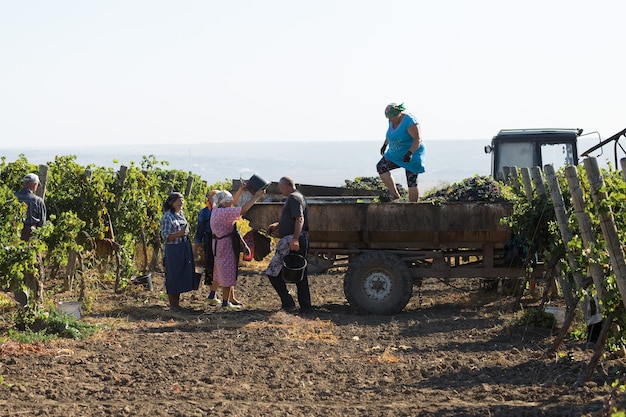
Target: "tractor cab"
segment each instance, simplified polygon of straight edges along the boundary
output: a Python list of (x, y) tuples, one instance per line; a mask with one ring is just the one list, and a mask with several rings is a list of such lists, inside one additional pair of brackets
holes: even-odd
[(491, 154), (491, 174), (495, 179), (504, 180), (503, 167), (515, 167), (520, 168), (537, 166), (542, 167), (547, 164), (551, 164), (557, 169), (569, 165), (578, 165), (577, 140), (582, 133), (582, 129), (506, 129), (500, 131), (492, 140), (490, 145), (485, 146), (485, 153)]

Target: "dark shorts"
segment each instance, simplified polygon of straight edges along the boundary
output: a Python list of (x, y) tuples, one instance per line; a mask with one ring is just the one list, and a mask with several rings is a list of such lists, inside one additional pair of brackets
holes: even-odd
[[(376, 164), (377, 171), (380, 175), (390, 171), (401, 167), (384, 157)], [(418, 174), (405, 169), (405, 172), (407, 181), (407, 185), (409, 188), (413, 187), (417, 187), (418, 181)]]

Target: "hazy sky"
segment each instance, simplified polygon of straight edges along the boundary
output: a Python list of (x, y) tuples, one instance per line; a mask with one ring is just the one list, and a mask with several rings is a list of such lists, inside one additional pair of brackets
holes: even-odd
[(98, 1), (0, 0), (0, 144), (8, 146), (222, 142), (226, 141), (383, 140), (386, 127), (383, 111), (388, 102), (402, 102), (419, 119), (424, 139), (489, 139), (502, 128), (571, 127), (600, 132), (605, 138), (626, 127), (625, 1), (543, 0), (517, 1), (487, 0), (311, 0), (171, 1), (149, 0)]

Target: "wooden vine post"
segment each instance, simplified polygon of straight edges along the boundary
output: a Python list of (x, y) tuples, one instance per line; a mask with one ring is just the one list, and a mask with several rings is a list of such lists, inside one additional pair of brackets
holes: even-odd
[[(567, 298), (572, 296), (572, 288), (568, 280), (560, 274), (559, 270), (558, 261), (561, 259), (554, 257), (548, 264), (549, 266), (548, 273), (550, 277), (546, 285), (546, 293), (544, 293), (544, 301), (547, 300), (548, 293), (553, 286), (554, 281), (558, 281), (561, 288), (567, 304), (571, 305)], [(540, 197), (544, 196), (547, 202), (548, 195), (543, 178), (543, 173), (541, 167), (535, 166), (530, 169), (532, 180), (534, 184), (537, 196)]]
[(504, 183), (516, 189), (520, 189), (521, 186), (519, 174), (519, 168), (515, 166), (504, 166), (503, 169)]
[[(142, 226), (140, 230), (141, 236), (140, 236), (143, 253), (143, 273), (145, 273), (150, 267), (148, 259), (148, 242), (145, 229), (142, 224)], [(149, 174), (147, 170), (141, 170), (141, 173), (146, 180)]]
[(116, 199), (115, 206), (116, 210), (120, 208), (119, 207), (121, 203), (121, 197), (123, 189), (125, 184), (127, 172), (127, 166), (121, 165), (118, 174), (118, 185), (120, 188), (120, 192), (117, 194)]
[[(564, 200), (553, 165), (546, 165), (544, 169), (557, 221), (566, 253), (568, 263), (573, 273), (572, 272), (577, 289), (581, 289), (583, 278), (574, 254), (569, 248), (569, 243), (572, 239), (573, 235), (567, 224), (567, 217)], [(562, 283), (564, 285), (563, 290), (567, 308), (567, 313), (562, 327), (553, 344), (548, 352), (554, 352), (564, 339), (574, 318), (578, 299), (575, 295), (568, 280), (563, 278)]]
[[(527, 167), (521, 167), (520, 170), (523, 185), (526, 198), (528, 202), (532, 201), (533, 196), (534, 192), (533, 187), (533, 182), (532, 182), (530, 169)], [(535, 293), (537, 281), (533, 278), (525, 277), (524, 287), (526, 286), (526, 282), (528, 282), (529, 290), (531, 293)], [(517, 301), (517, 305), (519, 305), (521, 301), (521, 297), (523, 296), (523, 290)], [(525, 262), (529, 259), (531, 254), (529, 253)]]
[(507, 185), (512, 185), (510, 184), (511, 174), (511, 170), (512, 168), (508, 166), (503, 166), (502, 168), (504, 183)]
[[(572, 271), (576, 288), (581, 289), (583, 278), (578, 266), (574, 253), (568, 249), (568, 245), (573, 236), (567, 224), (567, 216), (564, 202), (556, 174), (552, 165), (546, 165), (544, 169), (550, 192), (552, 203), (559, 228), (565, 249), (567, 261)], [(564, 296), (568, 311), (571, 315), (572, 320), (577, 302), (569, 279), (564, 278), (561, 281), (563, 288)]]
[(531, 202), (533, 195), (533, 190), (530, 169), (526, 167), (524, 167), (520, 169), (522, 178), (522, 182), (523, 182), (527, 200)]
[(187, 179), (185, 191), (184, 196), (187, 197), (191, 194), (192, 187), (193, 183), (193, 176), (189, 175)]
[[(565, 174), (567, 179), (575, 214), (577, 219), (584, 247), (588, 248), (596, 242), (596, 237), (592, 227), (591, 220), (585, 209), (585, 200), (584, 193), (581, 187), (576, 167), (572, 166), (565, 167)], [(606, 294), (603, 269), (599, 262), (592, 258), (589, 268), (589, 272), (592, 278), (598, 299), (601, 300), (606, 300)]]
[(519, 190), (521, 186), (520, 181), (518, 168), (514, 166), (515, 167), (511, 167), (511, 170), (510, 175), (511, 175), (510, 184), (514, 189)]
[(574, 281), (577, 289), (581, 289), (583, 278), (573, 252), (568, 249), (568, 244), (572, 239), (573, 235), (567, 224), (567, 214), (565, 209), (565, 205), (562, 194), (554, 168), (552, 165), (546, 165), (544, 168), (556, 217), (563, 242), (565, 247), (568, 264), (573, 272)]
[(545, 185), (543, 181), (543, 177), (541, 168), (537, 166), (531, 167), (531, 174), (532, 180), (534, 184), (536, 192), (538, 196), (542, 196), (547, 195)]
[[(583, 291), (585, 295), (586, 301), (584, 308), (586, 320), (588, 326), (596, 326), (603, 321), (604, 311), (604, 303), (606, 300), (606, 292), (603, 268), (594, 253), (594, 258), (590, 260), (587, 273), (590, 274), (596, 291), (596, 296), (587, 288), (583, 287)], [(576, 167), (572, 166), (565, 167), (565, 173), (570, 191), (572, 201), (584, 248), (587, 249), (596, 243), (596, 236), (593, 230), (590, 217), (585, 210), (585, 202), (584, 193), (581, 187)], [(600, 334), (601, 340), (605, 340), (608, 333), (608, 325), (613, 318), (606, 318), (604, 324), (607, 324), (605, 331)], [(600, 343), (596, 340), (596, 349), (601, 353), (604, 342)], [(600, 356), (598, 352), (598, 356), (594, 354), (590, 362), (596, 364)], [(587, 377), (586, 375), (581, 382), (585, 382)]]
[[(111, 217), (109, 213), (107, 213), (108, 225), (108, 236), (111, 241), (109, 244), (111, 245), (112, 253), (116, 261), (116, 278), (114, 286), (114, 292), (118, 293), (121, 277), (121, 253), (120, 255), (121, 246), (115, 244), (115, 235)], [(125, 184), (128, 167), (122, 165), (118, 173), (117, 183), (120, 189), (116, 196), (115, 207), (116, 214), (121, 203), (121, 196)], [(98, 242), (99, 244), (103, 244), (103, 242)]]
[[(600, 225), (609, 255), (616, 283), (624, 305), (626, 308), (626, 265), (624, 253), (618, 235), (614, 219), (613, 213), (609, 205), (604, 204), (609, 197), (604, 189), (604, 181), (599, 168), (596, 157), (589, 157), (584, 160), (584, 165), (590, 185), (591, 193), (595, 208), (600, 219)], [(590, 380), (604, 349), (610, 328), (614, 320), (615, 312), (611, 311), (608, 316), (604, 321), (595, 347), (593, 356), (575, 385), (580, 386), (585, 382)]]
[(611, 208), (602, 203), (608, 198), (606, 191), (604, 191), (604, 181), (599, 168), (596, 158), (591, 157), (584, 159), (584, 165), (590, 185), (592, 198), (600, 219), (600, 224), (601, 228), (610, 258), (617, 285), (624, 305), (626, 308), (626, 263), (624, 253), (618, 235)]
[[(64, 281), (64, 290), (71, 290), (74, 285), (77, 267), (78, 262), (78, 269), (81, 275), (79, 302), (83, 297), (85, 288), (84, 273), (84, 267), (82, 254), (71, 249), (68, 252), (68, 263), (66, 269), (66, 275)], [(88, 182), (92, 176), (92, 171), (88, 169), (84, 169), (83, 175)]]
[(174, 192), (175, 186), (174, 182), (176, 177), (174, 173), (169, 173), (167, 179), (170, 184), (169, 194), (170, 193)]
[(39, 166), (39, 175), (40, 183), (35, 193), (38, 196), (45, 200), (45, 193), (47, 185), (48, 179), (48, 166), (43, 164)]

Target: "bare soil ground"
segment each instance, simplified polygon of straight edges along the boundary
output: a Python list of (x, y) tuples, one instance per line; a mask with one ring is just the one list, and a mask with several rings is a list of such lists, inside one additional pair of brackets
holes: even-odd
[[(609, 384), (619, 377), (624, 365), (620, 359), (606, 358), (590, 383), (580, 388), (571, 388), (591, 356), (583, 342), (568, 341), (560, 350), (565, 356), (542, 358), (556, 331), (518, 324), (513, 310), (514, 298), (479, 289), (476, 281), (453, 280), (454, 288), (434, 279), (424, 281), (421, 297), (416, 293), (403, 313), (392, 316), (357, 315), (352, 312), (343, 295), (343, 270), (309, 277), (316, 311), (312, 315), (300, 316), (279, 311), (280, 303), (259, 265), (244, 263), (236, 291), (238, 298), (246, 303), (243, 312), (224, 312), (206, 303), (207, 287), (184, 295), (181, 305), (191, 308), (185, 313), (170, 312), (162, 295), (162, 276), (154, 274), (155, 291), (149, 292), (135, 285), (119, 296), (109, 288), (102, 288), (91, 312), (83, 313), (83, 320), (106, 324), (106, 329), (85, 340), (59, 340), (43, 345), (20, 345), (10, 341), (0, 345), (0, 414), (7, 416), (307, 416), (552, 416), (608, 415), (604, 409), (611, 392)], [(3, 333), (7, 331), (9, 312), (3, 312)]]

